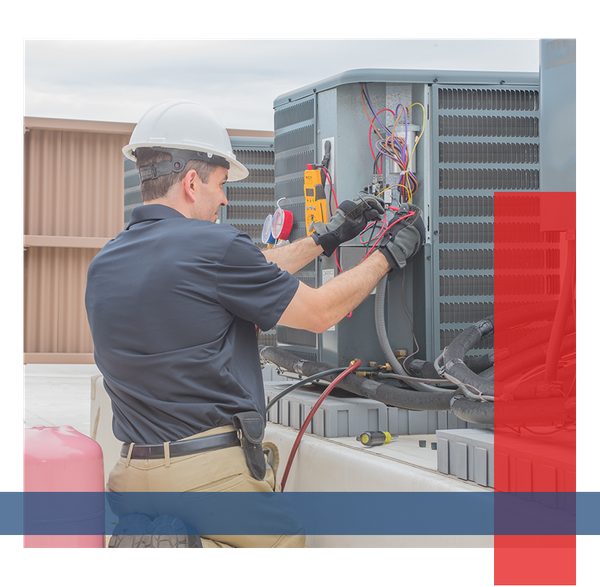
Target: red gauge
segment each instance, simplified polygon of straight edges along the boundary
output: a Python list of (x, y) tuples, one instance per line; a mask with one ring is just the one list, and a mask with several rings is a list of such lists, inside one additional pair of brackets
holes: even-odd
[(291, 232), (293, 223), (293, 215), (291, 211), (284, 210), (278, 207), (273, 218), (272, 233), (275, 238), (279, 240), (287, 240)]

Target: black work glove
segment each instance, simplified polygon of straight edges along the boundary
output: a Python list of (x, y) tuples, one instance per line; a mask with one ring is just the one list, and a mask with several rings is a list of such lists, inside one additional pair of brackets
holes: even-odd
[(425, 241), (425, 229), (419, 208), (410, 204), (402, 204), (400, 209), (389, 222), (389, 226), (401, 218), (414, 211), (414, 215), (407, 217), (393, 225), (384, 235), (377, 247), (384, 255), (390, 264), (393, 270), (399, 268), (405, 267), (407, 260), (414, 256), (421, 248)]
[(366, 194), (364, 197), (358, 197), (353, 200), (347, 200), (341, 203), (333, 216), (327, 224), (320, 222), (314, 224), (315, 231), (311, 235), (317, 245), (321, 245), (325, 255), (329, 257), (339, 245), (356, 237), (364, 230), (369, 222), (380, 218), (384, 211), (381, 199)]

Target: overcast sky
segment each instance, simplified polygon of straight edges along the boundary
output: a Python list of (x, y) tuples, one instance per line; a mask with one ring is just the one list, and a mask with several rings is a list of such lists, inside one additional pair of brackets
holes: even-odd
[(350, 69), (375, 68), (507, 71), (539, 71), (539, 40), (520, 40), (260, 40), (146, 41), (28, 40), (24, 42), (24, 112), (26, 116), (126, 122), (136, 122), (150, 105), (167, 98), (184, 98), (196, 100), (211, 108), (228, 128), (273, 130), (273, 101), (277, 96)]

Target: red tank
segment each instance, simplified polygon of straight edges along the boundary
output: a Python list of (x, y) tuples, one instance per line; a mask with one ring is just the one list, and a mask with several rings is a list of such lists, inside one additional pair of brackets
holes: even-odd
[[(39, 426), (24, 429), (24, 492), (104, 492), (104, 475), (102, 450), (99, 444), (90, 438), (80, 433), (70, 426), (46, 427)], [(70, 524), (75, 524), (92, 516), (103, 527), (104, 510), (103, 503), (78, 519), (71, 516), (61, 516), (59, 508), (46, 507), (41, 509), (32, 505), (28, 515), (27, 496), (25, 494), (25, 523), (32, 523), (34, 527), (50, 522), (60, 524), (62, 528), (68, 529)], [(24, 535), (24, 546), (31, 548), (42, 547), (85, 548), (104, 547), (104, 535)]]

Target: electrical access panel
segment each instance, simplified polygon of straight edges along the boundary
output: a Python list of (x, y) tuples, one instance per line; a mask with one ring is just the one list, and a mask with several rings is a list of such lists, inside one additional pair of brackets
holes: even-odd
[[(403, 269), (390, 274), (386, 290), (385, 321), (390, 346), (397, 352), (433, 361), (457, 334), (474, 322), (493, 313), (493, 191), (539, 192), (539, 74), (523, 73), (366, 69), (352, 70), (280, 96), (274, 101), (275, 198), (278, 206), (294, 214), (289, 241), (307, 236), (304, 174), (309, 165), (327, 164), (321, 176), (330, 216), (338, 203), (366, 192), (378, 194), (392, 209), (409, 200), (421, 209), (427, 232), (425, 247)], [(385, 363), (375, 328), (375, 294), (371, 295), (336, 326), (321, 334), (277, 326), (277, 344), (302, 358), (343, 366), (358, 357), (365, 362)], [(295, 274), (303, 281), (314, 288), (361, 262), (379, 236), (379, 227), (374, 227), (339, 248), (337, 256), (320, 257)], [(473, 354), (487, 353), (493, 346), (493, 340), (486, 340)]]

